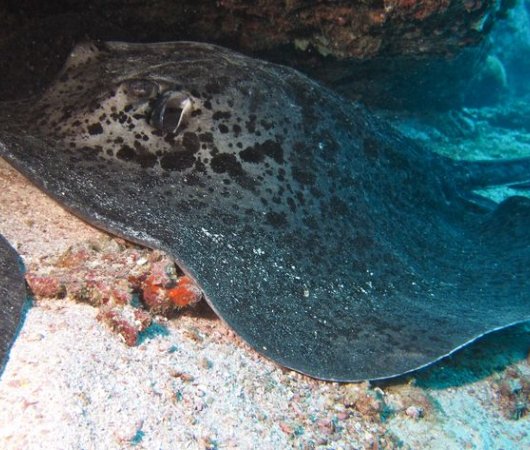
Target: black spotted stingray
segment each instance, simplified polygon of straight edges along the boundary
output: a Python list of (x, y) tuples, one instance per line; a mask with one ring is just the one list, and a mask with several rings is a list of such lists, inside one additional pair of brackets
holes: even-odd
[(169, 252), (187, 274), (197, 281), (215, 312), (256, 350), (280, 364), (320, 379), (347, 381), (391, 377), (425, 366), (490, 331), (530, 319), (530, 200), (516, 195), (498, 204), (473, 193), (477, 188), (527, 181), (530, 173), (529, 160), (459, 162), (429, 151), (399, 134), (358, 104), (350, 102), (294, 70), (244, 56), (213, 45), (185, 42), (149, 44), (106, 43), (78, 45), (55, 83), (34, 99), (0, 105), (0, 155), (71, 211), (93, 224), (125, 238)]

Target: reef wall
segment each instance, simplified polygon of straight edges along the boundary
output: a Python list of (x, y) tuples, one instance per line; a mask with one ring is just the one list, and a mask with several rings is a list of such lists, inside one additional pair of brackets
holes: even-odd
[[(81, 39), (106, 39), (136, 41), (178, 40), (182, 39), (214, 42), (251, 54), (298, 67), (354, 98), (359, 98), (368, 103), (393, 105), (399, 107), (414, 106), (417, 102), (411, 93), (425, 88), (420, 104), (425, 105), (425, 96), (432, 96), (442, 106), (454, 103), (463, 86), (472, 76), (477, 63), (484, 58), (483, 44), (494, 25), (514, 4), (514, 0), (182, 0), (152, 0), (138, 1), (116, 0), (66, 0), (58, 1), (21, 0), (5, 2), (0, 8), (3, 25), (0, 29), (0, 54), (11, 69), (0, 82), (0, 97), (18, 96), (21, 91), (37, 89), (48, 82), (72, 45)], [(12, 89), (16, 79), (19, 89)]]

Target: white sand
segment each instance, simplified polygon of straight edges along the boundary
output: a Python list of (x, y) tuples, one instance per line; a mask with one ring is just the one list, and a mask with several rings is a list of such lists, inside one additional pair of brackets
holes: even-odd
[[(207, 315), (187, 315), (160, 325), (158, 334), (134, 347), (128, 347), (96, 318), (97, 309), (67, 300), (41, 302), (30, 310), (0, 382), (0, 449), (208, 449), (244, 449), (327, 448), (331, 449), (382, 448), (403, 448), (480, 448), (513, 449), (530, 448), (530, 420), (528, 415), (518, 420), (505, 419), (495, 388), (499, 375), (494, 374), (463, 385), (439, 390), (411, 388), (404, 384), (381, 389), (360, 385), (319, 382), (283, 369), (255, 353), (220, 321)], [(99, 236), (99, 232), (65, 212), (0, 160), (0, 232), (17, 248), (28, 264), (38, 262), (40, 257), (59, 253), (79, 241)], [(381, 421), (383, 402), (394, 410), (387, 421)], [(412, 413), (427, 401), (424, 418), (414, 418)], [(520, 372), (530, 376), (527, 362), (523, 360), (516, 364)]]

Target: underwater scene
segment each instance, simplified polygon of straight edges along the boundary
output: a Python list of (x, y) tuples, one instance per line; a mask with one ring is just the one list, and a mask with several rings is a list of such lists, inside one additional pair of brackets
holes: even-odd
[(112, 1), (45, 2), (22, 0), (0, 6), (0, 242), (0, 449), (530, 449), (530, 1), (417, 0), (296, 0)]

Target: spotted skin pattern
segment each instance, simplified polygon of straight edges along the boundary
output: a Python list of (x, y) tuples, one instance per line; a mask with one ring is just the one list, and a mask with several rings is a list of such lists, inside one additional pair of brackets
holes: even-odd
[(0, 105), (0, 154), (69, 209), (93, 224), (132, 240), (168, 251), (200, 286), (213, 309), (255, 349), (283, 365), (318, 378), (345, 381), (391, 377), (425, 366), (489, 331), (530, 318), (530, 303), (527, 295), (530, 271), (530, 236), (524, 224), (530, 216), (528, 202), (516, 196), (499, 205), (470, 201), (471, 166), (438, 156), (398, 134), (359, 105), (346, 100), (291, 69), (252, 59), (213, 45), (179, 42), (154, 44), (90, 43), (77, 46), (56, 82), (35, 99)]

